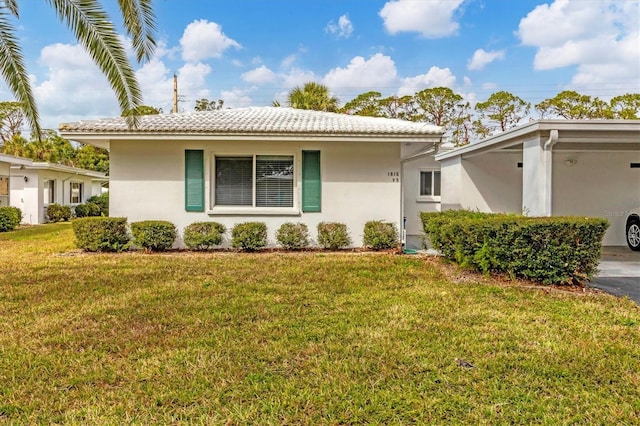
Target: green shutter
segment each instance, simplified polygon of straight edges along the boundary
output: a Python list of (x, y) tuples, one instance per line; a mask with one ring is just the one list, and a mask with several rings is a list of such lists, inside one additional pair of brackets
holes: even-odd
[(321, 212), (321, 189), (320, 156), (320, 151), (302, 151), (302, 212)]
[(201, 212), (204, 211), (204, 157), (203, 150), (185, 150), (185, 211)]

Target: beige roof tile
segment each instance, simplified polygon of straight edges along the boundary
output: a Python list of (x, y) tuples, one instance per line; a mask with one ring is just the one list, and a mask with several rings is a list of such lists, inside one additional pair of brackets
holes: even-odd
[(182, 133), (205, 134), (278, 134), (295, 133), (317, 135), (327, 134), (334, 135), (431, 135), (439, 135), (444, 132), (441, 127), (425, 123), (417, 123), (396, 119), (378, 118), (278, 107), (247, 107), (249, 108), (227, 109), (214, 111), (151, 115), (141, 116), (136, 129), (129, 129), (123, 117), (105, 119), (80, 121), (60, 124), (60, 130), (69, 137), (74, 133), (121, 133), (125, 134), (138, 133)]

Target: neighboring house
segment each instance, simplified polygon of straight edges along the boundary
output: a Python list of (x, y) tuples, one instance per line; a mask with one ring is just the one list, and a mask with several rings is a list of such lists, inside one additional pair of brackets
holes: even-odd
[(0, 153), (0, 207), (5, 207), (11, 205), (11, 195), (10, 190), (12, 177), (11, 176), (11, 166), (24, 166), (32, 164), (32, 160), (24, 158), (7, 155)]
[(640, 120), (538, 120), (510, 130), (482, 141), (436, 155), (435, 159), (441, 163), (441, 209), (463, 208), (491, 212), (521, 212), (530, 216), (555, 216), (572, 215), (607, 218), (611, 225), (604, 238), (604, 245), (625, 245), (625, 220), (628, 212), (640, 205)]
[(10, 169), (10, 204), (21, 209), (23, 213), (23, 223), (30, 224), (46, 223), (46, 209), (48, 205), (54, 203), (73, 206), (83, 203), (92, 196), (101, 194), (103, 185), (108, 181), (108, 177), (103, 173), (51, 163), (37, 162), (28, 159), (26, 164), (13, 164)]
[[(361, 246), (364, 224), (371, 220), (383, 220), (396, 224), (400, 231), (404, 216), (409, 215), (407, 233), (417, 237), (420, 233), (417, 212), (427, 201), (436, 206), (438, 199), (434, 191), (438, 176), (431, 173), (437, 169), (437, 163), (426, 161), (423, 171), (416, 160), (433, 154), (440, 144), (443, 130), (436, 126), (393, 119), (364, 117), (288, 108), (253, 107), (247, 108), (165, 115), (141, 116), (137, 128), (129, 130), (123, 117), (63, 124), (59, 127), (63, 137), (110, 150), (110, 215), (127, 217), (130, 222), (151, 219), (171, 220), (180, 230), (195, 221), (218, 221), (231, 230), (234, 224), (247, 221), (267, 222), (270, 244), (275, 243), (275, 231), (285, 222), (301, 222), (307, 224), (313, 237), (319, 222), (339, 222), (347, 224), (354, 246)], [(420, 174), (424, 171), (423, 186), (430, 188), (420, 195)]]

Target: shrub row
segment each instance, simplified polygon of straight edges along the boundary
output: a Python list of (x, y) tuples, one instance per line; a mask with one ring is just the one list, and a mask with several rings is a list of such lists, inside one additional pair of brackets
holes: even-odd
[(0, 232), (5, 232), (14, 230), (18, 226), (22, 220), (22, 212), (19, 208), (11, 206), (7, 206), (3, 207), (0, 207)]
[(492, 214), (459, 210), (437, 213), (421, 213), (424, 233), (429, 237), (431, 244), (447, 258), (459, 264), (485, 273), (494, 272), (507, 273), (512, 279), (517, 277), (534, 280), (546, 284), (569, 284), (580, 283), (591, 278), (596, 273), (601, 251), (604, 234), (609, 225), (606, 219), (574, 217), (528, 217), (504, 214)]
[(53, 222), (68, 221), (74, 216), (78, 218), (88, 217), (109, 216), (109, 193), (103, 193), (105, 194), (90, 197), (86, 203), (77, 205), (73, 209), (69, 206), (56, 203), (48, 205), (46, 211), (46, 216), (48, 221)]
[[(132, 244), (150, 251), (161, 251), (171, 249), (177, 236), (176, 227), (169, 221), (144, 221), (130, 223), (132, 241), (127, 231), (126, 218), (86, 217), (73, 221), (73, 227), (78, 247), (88, 251), (121, 251), (126, 249)], [(226, 228), (222, 224), (215, 222), (196, 222), (186, 227), (183, 236), (184, 243), (190, 250), (207, 250), (221, 245)], [(231, 246), (246, 251), (257, 251), (267, 246), (267, 225), (263, 222), (243, 222), (235, 225), (231, 231)], [(365, 245), (375, 250), (394, 248), (398, 246), (398, 232), (393, 224), (372, 220), (365, 225), (364, 240)], [(300, 223), (285, 223), (276, 231), (276, 239), (279, 245), (288, 250), (302, 250), (311, 244), (307, 225)], [(336, 250), (350, 245), (351, 241), (345, 224), (329, 222), (321, 222), (317, 228), (319, 245), (326, 249)]]

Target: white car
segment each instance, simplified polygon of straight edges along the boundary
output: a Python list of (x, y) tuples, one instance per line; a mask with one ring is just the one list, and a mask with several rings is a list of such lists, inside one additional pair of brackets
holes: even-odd
[(640, 209), (635, 209), (630, 211), (627, 217), (626, 222), (626, 240), (628, 245), (630, 249), (636, 251), (640, 251)]

